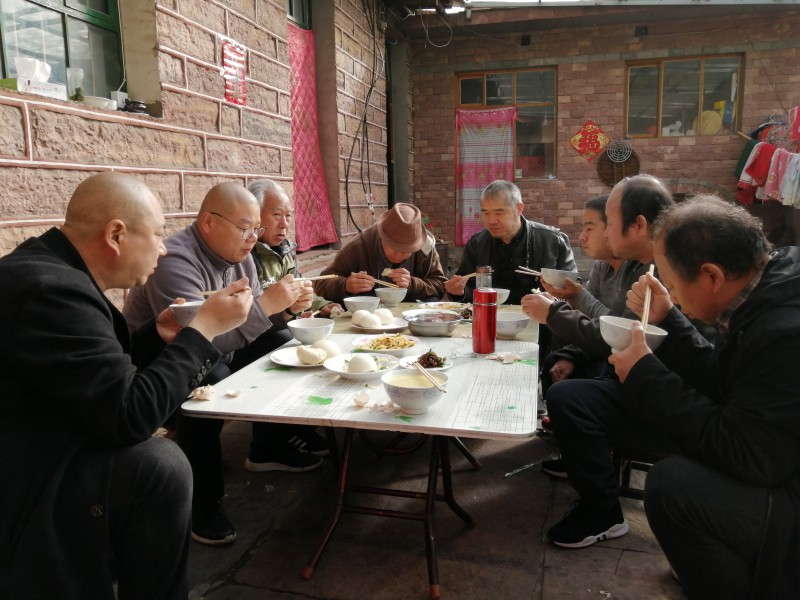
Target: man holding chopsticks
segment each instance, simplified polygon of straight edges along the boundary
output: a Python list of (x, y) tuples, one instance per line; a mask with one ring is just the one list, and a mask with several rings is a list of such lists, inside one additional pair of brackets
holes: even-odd
[[(296, 284), (291, 274), (263, 290), (259, 284), (251, 251), (263, 231), (258, 201), (245, 187), (234, 183), (220, 183), (206, 194), (194, 224), (166, 239), (167, 254), (160, 257), (155, 272), (145, 285), (131, 290), (122, 310), (131, 328), (137, 327), (163, 310), (177, 298), (196, 301), (206, 292), (221, 289), (230, 281), (247, 278), (254, 300), (246, 321), (236, 329), (214, 338), (213, 343), (224, 354), (219, 363), (207, 373), (201, 385), (213, 384), (291, 338), (288, 332), (269, 333), (272, 328), (311, 306), (313, 290), (309, 283)], [(191, 417), (176, 411), (177, 440), (192, 465), (194, 489), (192, 503), (192, 536), (197, 542), (213, 545), (230, 544), (236, 539), (236, 530), (220, 507), (224, 492), (220, 436), (223, 420)], [(308, 471), (321, 466), (322, 458), (315, 453), (300, 450), (290, 443), (295, 431), (278, 423), (254, 423), (252, 444), (246, 466), (250, 470)]]
[(377, 224), (362, 231), (338, 252), (332, 263), (322, 271), (321, 275), (336, 274), (339, 278), (314, 281), (315, 292), (336, 302), (342, 302), (345, 297), (370, 294), (378, 281), (382, 280), (408, 290), (405, 301), (421, 301), (440, 300), (444, 294), (445, 278), (435, 244), (435, 238), (424, 229), (420, 211), (416, 206), (405, 203), (398, 203), (380, 215)]
[[(445, 283), (445, 289), (452, 300), (471, 302), (475, 284), (474, 274), (479, 266), (492, 266), (492, 286), (511, 290), (506, 303), (516, 304), (539, 283), (538, 272), (542, 268), (552, 268), (569, 271), (577, 270), (568, 236), (555, 228), (526, 219), (523, 215), (524, 205), (519, 188), (511, 181), (498, 180), (491, 183), (483, 190), (481, 198), (481, 216), (485, 229), (474, 235), (466, 244), (457, 273)], [(532, 271), (529, 275), (519, 273), (516, 269)]]

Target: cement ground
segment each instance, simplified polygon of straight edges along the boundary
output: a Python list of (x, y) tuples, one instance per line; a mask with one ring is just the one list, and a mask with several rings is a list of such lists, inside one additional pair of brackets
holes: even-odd
[[(552, 456), (555, 450), (541, 437), (516, 443), (476, 440), (463, 440), (482, 466), (477, 472), (454, 448), (451, 452), (455, 497), (476, 523), (467, 527), (444, 503), (437, 503), (435, 524), (441, 598), (464, 600), (677, 600), (686, 598), (678, 584), (668, 575), (668, 564), (646, 522), (641, 501), (623, 499), (623, 507), (631, 530), (626, 536), (581, 550), (564, 550), (544, 541), (544, 533), (568, 511), (575, 494), (568, 482), (543, 475), (538, 465), (504, 479), (504, 475), (520, 466)], [(238, 539), (233, 545), (221, 548), (192, 543), (188, 572), (192, 599), (225, 600), (277, 599), (282, 600), (424, 600), (429, 597), (423, 526), (420, 522), (349, 513), (344, 514), (310, 581), (299, 575), (313, 554), (332, 509), (336, 487), (335, 472), (328, 459), (320, 470), (301, 474), (247, 472), (243, 466), (250, 438), (250, 424), (228, 421), (223, 431), (223, 449), (227, 463), (225, 511), (237, 527)], [(366, 485), (403, 487), (423, 491), (427, 476), (429, 445), (402, 457), (378, 456), (356, 436), (351, 464), (351, 477)], [(389, 500), (394, 509), (420, 510), (422, 501), (402, 498)], [(369, 439), (382, 444), (393, 434), (371, 433)]]

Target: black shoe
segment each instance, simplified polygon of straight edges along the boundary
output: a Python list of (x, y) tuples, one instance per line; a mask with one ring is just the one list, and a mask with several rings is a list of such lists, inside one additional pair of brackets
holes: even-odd
[(604, 540), (620, 537), (629, 531), (629, 527), (623, 516), (620, 505), (618, 501), (612, 509), (600, 512), (593, 511), (580, 503), (566, 515), (564, 519), (549, 529), (547, 536), (552, 543), (567, 548), (583, 548)]
[(559, 458), (560, 459), (554, 459), (543, 461), (542, 466), (542, 471), (547, 474), (559, 478), (567, 478), (567, 474), (563, 460)]
[(286, 445), (280, 448), (272, 448), (268, 450), (255, 452), (251, 451), (250, 455), (245, 462), (245, 468), (249, 471), (258, 472), (273, 471), (304, 472), (313, 470), (319, 467), (323, 461), (322, 457), (306, 452), (301, 452), (293, 446)]
[(330, 452), (327, 441), (310, 428), (301, 431), (289, 439), (289, 444), (293, 446), (299, 451), (312, 454), (319, 456), (328, 456)]
[(218, 504), (214, 504), (210, 506), (201, 508), (193, 507), (192, 526), (191, 537), (196, 541), (204, 544), (213, 545), (228, 545), (234, 542), (237, 536), (234, 526), (222, 511)]

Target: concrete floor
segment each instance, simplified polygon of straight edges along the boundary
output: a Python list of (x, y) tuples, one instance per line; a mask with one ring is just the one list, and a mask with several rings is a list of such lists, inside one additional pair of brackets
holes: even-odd
[[(560, 600), (564, 599), (675, 600), (686, 598), (681, 589), (668, 574), (668, 564), (651, 532), (640, 501), (623, 499), (623, 508), (632, 530), (624, 537), (580, 550), (564, 550), (543, 541), (544, 532), (568, 510), (575, 493), (565, 480), (553, 480), (534, 467), (504, 479), (504, 474), (527, 463), (551, 457), (553, 449), (545, 440), (538, 438), (518, 443), (464, 440), (483, 468), (476, 472), (454, 448), (451, 452), (455, 498), (477, 523), (470, 528), (443, 504), (437, 502), (435, 525), (442, 599)], [(238, 540), (227, 548), (214, 548), (192, 542), (189, 564), (190, 598), (216, 600), (284, 599), (347, 600), (423, 600), (429, 597), (423, 525), (419, 522), (348, 513), (344, 514), (310, 581), (299, 576), (314, 551), (331, 511), (336, 485), (334, 471), (328, 459), (318, 471), (301, 474), (248, 472), (243, 468), (250, 436), (250, 425), (242, 422), (228, 422), (223, 431), (223, 448), (228, 466), (225, 510), (238, 529)], [(356, 437), (351, 465), (351, 477), (366, 485), (393, 486), (424, 490), (430, 445), (402, 457), (378, 456)], [(389, 499), (393, 509), (419, 510), (419, 500)], [(393, 435), (370, 433), (370, 440), (385, 442)]]

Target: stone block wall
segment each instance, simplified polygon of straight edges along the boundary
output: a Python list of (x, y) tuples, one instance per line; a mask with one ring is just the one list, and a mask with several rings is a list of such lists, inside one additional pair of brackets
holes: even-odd
[[(628, 59), (743, 53), (745, 57), (742, 131), (749, 132), (774, 113), (783, 112), (800, 103), (800, 42), (795, 33), (800, 25), (800, 11), (789, 9), (764, 15), (758, 11), (710, 20), (681, 19), (681, 8), (670, 8), (676, 18), (650, 23), (648, 35), (636, 38), (631, 22), (535, 31), (530, 45), (521, 46), (519, 34), (465, 35), (454, 28), (452, 41), (443, 48), (424, 40), (413, 40), (414, 155), (414, 202), (445, 224), (453, 240), (455, 189), (455, 73), (547, 66), (557, 67), (557, 178), (553, 180), (525, 180), (518, 182), (526, 202), (526, 216), (565, 229), (576, 245), (582, 205), (587, 198), (610, 190), (598, 177), (595, 161), (588, 162), (569, 145), (569, 139), (591, 118), (612, 139), (621, 138), (624, 130), (625, 64)], [(682, 137), (633, 140), (633, 145), (641, 163), (640, 171), (664, 178), (675, 192), (712, 191), (732, 197), (737, 183), (733, 173), (746, 140), (734, 134), (703, 137)]]
[[(126, 22), (155, 30), (156, 71), (149, 75), (159, 80), (161, 117), (97, 109), (81, 103), (61, 101), (0, 89), (0, 256), (7, 253), (23, 240), (62, 222), (67, 201), (77, 184), (91, 174), (111, 170), (125, 171), (142, 178), (160, 197), (168, 220), (168, 233), (180, 229), (193, 219), (207, 190), (224, 180), (246, 184), (263, 176), (277, 179), (291, 192), (293, 177), (288, 23), (283, 0), (157, 0), (150, 24), (138, 0), (119, 0), (122, 12), (140, 10)], [(349, 182), (353, 213), (362, 227), (372, 224), (372, 212), (366, 208), (362, 179), (371, 178), (377, 213), (387, 206), (385, 77), (376, 49), (383, 49), (383, 35), (373, 38), (360, 2), (352, 0), (316, 3), (331, 10), (331, 18), (316, 21), (324, 47), (317, 47), (317, 58), (331, 59), (336, 66), (335, 88), (318, 90), (319, 102), (333, 107), (334, 142), (325, 158), (333, 172), (332, 197), (336, 205), (345, 185), (344, 164), (356, 139)], [(229, 38), (247, 48), (247, 103), (243, 107), (226, 101), (222, 73), (222, 41)], [(358, 142), (364, 138), (357, 122), (366, 111), (368, 153)], [(346, 233), (354, 231), (352, 224), (338, 214)], [(367, 94), (374, 78), (375, 88)]]

